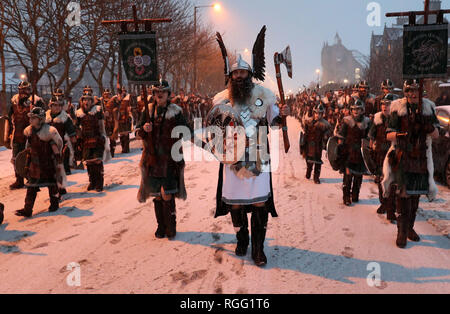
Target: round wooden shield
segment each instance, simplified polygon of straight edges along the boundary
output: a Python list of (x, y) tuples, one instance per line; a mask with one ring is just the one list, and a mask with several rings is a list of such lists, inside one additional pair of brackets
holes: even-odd
[(334, 136), (330, 138), (329, 139), (327, 145), (327, 151), (328, 159), (332, 168), (336, 171), (340, 170), (341, 166), (339, 162), (338, 149), (338, 137)]
[(15, 161), (15, 170), (19, 176), (26, 178), (28, 178), (28, 172), (26, 171), (26, 167), (28, 158), (29, 150), (27, 149), (25, 149), (16, 156)]

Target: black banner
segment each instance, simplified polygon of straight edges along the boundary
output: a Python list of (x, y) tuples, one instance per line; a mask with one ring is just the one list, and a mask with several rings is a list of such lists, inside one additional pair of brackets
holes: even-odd
[(122, 58), (122, 63), (129, 84), (140, 84), (151, 85), (158, 81), (156, 38), (155, 32), (135, 32), (133, 33), (123, 33), (119, 34), (120, 51)]
[(445, 77), (447, 73), (447, 65), (448, 61), (447, 57), (448, 49), (448, 24), (435, 24), (431, 25), (416, 25), (412, 26), (404, 25), (403, 48), (404, 52), (403, 71), (403, 75), (405, 79), (414, 79), (440, 77)]

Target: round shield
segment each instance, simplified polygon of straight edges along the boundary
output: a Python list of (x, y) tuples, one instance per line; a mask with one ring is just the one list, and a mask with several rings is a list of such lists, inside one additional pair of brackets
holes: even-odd
[(367, 139), (363, 139), (362, 142), (361, 147), (361, 151), (366, 168), (370, 174), (375, 175), (376, 175), (377, 169), (377, 165), (373, 157), (373, 154), (371, 149), (370, 148), (370, 141)]
[(327, 151), (328, 159), (333, 169), (333, 170), (337, 171), (340, 170), (341, 166), (339, 162), (338, 149), (338, 137), (334, 136), (328, 140), (327, 147)]
[(28, 149), (21, 151), (15, 158), (15, 170), (18, 175), (25, 178), (28, 178), (27, 167), (29, 151), (29, 149)]
[(238, 113), (229, 105), (217, 105), (211, 109), (206, 118), (206, 138), (211, 152), (221, 163), (228, 164), (235, 164), (244, 158), (247, 144), (245, 132), (242, 121)]

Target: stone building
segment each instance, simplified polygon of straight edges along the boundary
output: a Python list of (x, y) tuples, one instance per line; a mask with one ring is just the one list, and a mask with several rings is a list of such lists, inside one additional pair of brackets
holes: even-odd
[(333, 45), (329, 45), (326, 41), (322, 49), (321, 60), (322, 69), (321, 78), (321, 85), (337, 84), (344, 85), (351, 84), (360, 80), (364, 70), (367, 65), (366, 57), (357, 51), (347, 49), (342, 43), (342, 41), (338, 33), (336, 33)]

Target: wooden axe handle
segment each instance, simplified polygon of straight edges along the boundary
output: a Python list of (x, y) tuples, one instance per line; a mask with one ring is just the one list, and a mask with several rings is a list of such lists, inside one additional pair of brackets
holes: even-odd
[[(275, 61), (275, 65), (276, 75), (278, 86), (280, 97), (280, 101), (281, 107), (285, 105), (285, 98), (284, 91), (282, 83), (281, 75), (280, 64), (278, 61), (278, 53), (275, 53), (274, 59)], [(282, 119), (282, 125), (283, 139), (285, 151), (287, 154), (290, 148), (290, 145), (287, 128), (287, 118), (285, 115), (281, 115)]]

